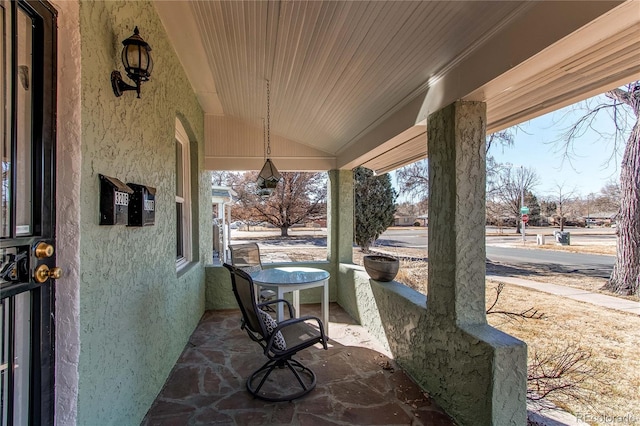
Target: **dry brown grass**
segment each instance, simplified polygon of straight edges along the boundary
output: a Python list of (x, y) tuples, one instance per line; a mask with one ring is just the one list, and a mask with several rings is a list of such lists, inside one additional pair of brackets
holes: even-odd
[(571, 245), (565, 246), (554, 244), (535, 245), (529, 241), (526, 245), (522, 246), (518, 245), (518, 248), (524, 248), (537, 249), (552, 250), (576, 253), (601, 254), (604, 255), (616, 255), (616, 246), (613, 244), (604, 245), (598, 244), (575, 243)]
[[(526, 342), (529, 349), (529, 360), (533, 358), (533, 353), (542, 353), (569, 346), (577, 347), (591, 353), (590, 365), (605, 372), (599, 381), (597, 377), (587, 379), (583, 385), (587, 399), (583, 402), (560, 396), (549, 397), (551, 401), (575, 414), (603, 415), (614, 416), (633, 415), (640, 422), (640, 373), (637, 350), (640, 344), (640, 316), (620, 312), (586, 303), (571, 300), (525, 288), (507, 284), (497, 305), (501, 310), (521, 311), (533, 307), (546, 314), (539, 320), (513, 320), (501, 315), (488, 315), (490, 324)], [(487, 296), (492, 302), (492, 295), (498, 283), (487, 281)]]
[[(583, 401), (560, 395), (551, 395), (549, 400), (575, 414), (589, 415), (593, 419), (603, 416), (624, 416), (635, 421), (627, 424), (640, 424), (640, 373), (637, 351), (640, 346), (640, 316), (621, 312), (540, 292), (530, 289), (507, 284), (495, 308), (519, 313), (533, 307), (545, 315), (540, 319), (515, 319), (499, 314), (488, 315), (488, 320), (491, 325), (526, 342), (528, 346), (530, 363), (535, 355), (568, 348), (581, 350), (591, 354), (587, 365), (604, 374), (589, 377), (581, 384)], [(606, 280), (568, 274), (559, 274), (545, 268), (529, 272), (526, 278), (598, 291)], [(402, 260), (400, 271), (396, 279), (423, 293), (427, 294), (427, 263), (419, 260)], [(374, 248), (375, 251), (397, 256), (420, 258), (425, 256), (424, 250), (414, 249)], [(311, 260), (315, 255), (317, 261), (326, 258), (326, 249), (305, 249), (303, 254), (298, 250), (288, 254), (294, 260)], [(487, 281), (487, 305), (494, 301), (496, 282)], [(588, 246), (584, 252), (607, 254), (608, 246)], [(354, 251), (354, 263), (362, 265), (363, 254), (357, 247)], [(501, 265), (489, 265), (490, 272), (500, 272)], [(563, 246), (547, 245), (542, 248), (566, 250)], [(575, 251), (586, 247), (578, 246), (569, 250)]]

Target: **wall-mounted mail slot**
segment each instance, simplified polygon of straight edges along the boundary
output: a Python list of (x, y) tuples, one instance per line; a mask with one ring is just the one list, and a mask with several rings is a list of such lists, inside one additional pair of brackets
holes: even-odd
[(130, 198), (134, 191), (118, 179), (100, 174), (100, 225), (117, 225), (121, 224), (126, 225), (128, 221), (128, 207), (130, 202)]
[(155, 196), (156, 190), (155, 188), (133, 183), (126, 183), (134, 191), (131, 197), (129, 207), (128, 226), (145, 226), (154, 225), (155, 219)]

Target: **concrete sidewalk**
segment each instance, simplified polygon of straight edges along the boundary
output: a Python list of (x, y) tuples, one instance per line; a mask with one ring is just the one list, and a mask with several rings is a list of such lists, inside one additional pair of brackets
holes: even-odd
[(495, 275), (486, 275), (486, 279), (503, 282), (529, 288), (548, 293), (612, 309), (637, 315), (640, 315), (640, 302), (637, 302), (625, 299), (579, 289), (571, 287), (522, 279), (514, 277)]

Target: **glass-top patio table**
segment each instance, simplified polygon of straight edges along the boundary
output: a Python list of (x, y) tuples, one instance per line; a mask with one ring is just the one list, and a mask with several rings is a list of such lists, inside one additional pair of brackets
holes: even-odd
[[(328, 286), (330, 274), (326, 271), (317, 268), (299, 267), (280, 267), (260, 270), (250, 273), (255, 285), (262, 287), (269, 288), (277, 291), (277, 299), (282, 299), (285, 293), (292, 292), (293, 296), (293, 304), (295, 311), (295, 315), (299, 315), (300, 310), (299, 295), (299, 291), (302, 290), (317, 287), (323, 287), (323, 293), (321, 305), (322, 321), (324, 325), (325, 332), (328, 336), (329, 320), (329, 286)], [(284, 307), (281, 302), (277, 308), (277, 320), (281, 322), (284, 318)]]

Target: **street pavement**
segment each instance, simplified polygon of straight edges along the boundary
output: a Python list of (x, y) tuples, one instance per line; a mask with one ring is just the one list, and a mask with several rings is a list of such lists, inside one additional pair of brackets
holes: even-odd
[[(535, 241), (536, 232), (553, 238), (553, 229), (539, 229), (528, 236), (529, 248), (522, 248), (521, 236), (515, 235), (496, 234), (494, 230), (488, 229), (487, 246), (487, 260), (516, 266), (520, 264), (552, 265), (559, 273), (577, 273), (604, 278), (609, 277), (615, 260), (615, 256), (563, 252), (550, 250), (536, 250), (532, 244), (531, 240)], [(487, 275), (487, 279), (509, 283), (628, 313), (640, 315), (640, 302), (550, 283), (543, 283), (510, 276), (494, 275)], [(289, 239), (279, 239), (279, 229), (247, 232), (232, 230), (233, 242), (238, 243), (242, 241), (260, 239), (260, 244), (269, 247), (294, 246), (298, 248), (326, 246), (326, 229), (317, 230), (291, 229)], [(425, 228), (389, 228), (376, 243), (380, 246), (397, 247), (427, 248), (427, 233)], [(573, 244), (608, 244), (615, 243), (615, 231), (607, 228), (579, 228), (570, 230)], [(273, 260), (282, 262), (285, 258)]]
[(579, 253), (542, 249), (522, 248), (519, 243), (511, 243), (513, 244), (497, 246), (487, 245), (486, 250), (486, 256), (488, 261), (517, 266), (538, 266), (545, 265), (551, 270), (560, 273), (579, 273), (583, 275), (601, 278), (608, 278), (612, 271), (616, 256), (591, 254), (585, 253)]

